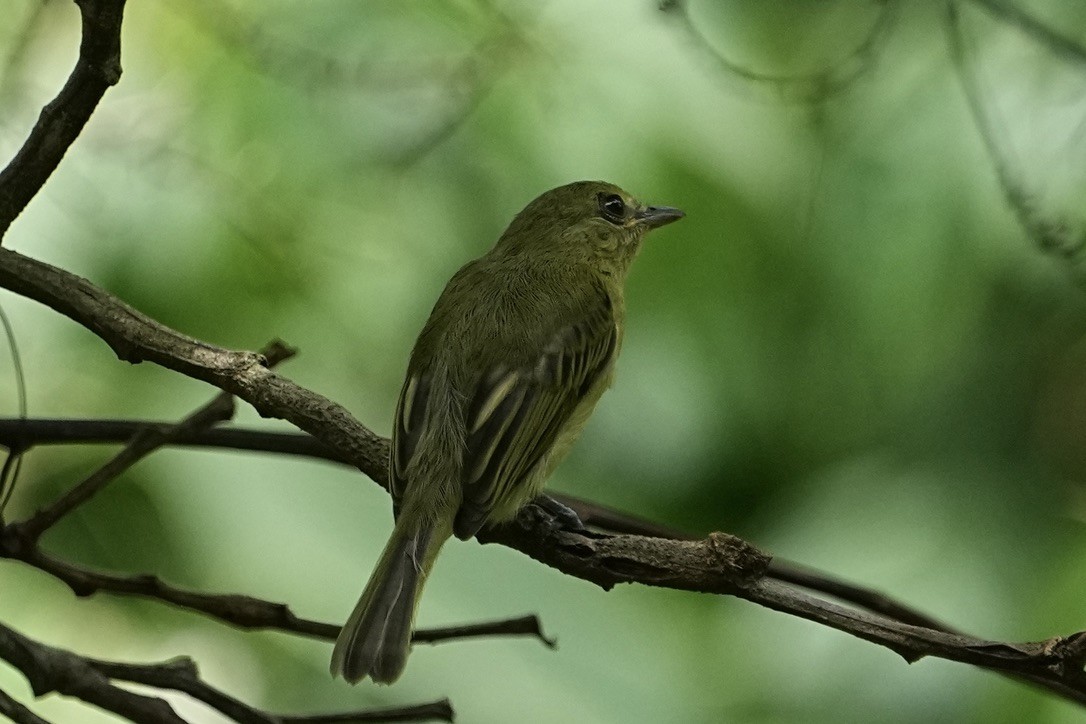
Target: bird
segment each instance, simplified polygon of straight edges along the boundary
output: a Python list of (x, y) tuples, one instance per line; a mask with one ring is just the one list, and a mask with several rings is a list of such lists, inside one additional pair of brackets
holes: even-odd
[(365, 588), (336, 641), (329, 671), (353, 684), (368, 677), (377, 684), (392, 684), (405, 669), (419, 594), (442, 546), (452, 535), (467, 541), (482, 528), (508, 521), (540, 494), (544, 481), (568, 452), (612, 379), (624, 333), (626, 276), (647, 232), (683, 218), (685, 212), (673, 207), (644, 205), (618, 186), (600, 181), (580, 181), (545, 191), (518, 213), (489, 252), (463, 266), (447, 283), (413, 347), (396, 409), (391, 440), (389, 472), (395, 527)]

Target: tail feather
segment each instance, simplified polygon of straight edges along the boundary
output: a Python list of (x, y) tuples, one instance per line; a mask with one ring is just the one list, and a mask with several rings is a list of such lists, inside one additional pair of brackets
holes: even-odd
[(432, 537), (430, 527), (423, 527), (413, 531), (403, 531), (397, 525), (358, 603), (342, 629), (335, 645), (330, 669), (333, 676), (338, 674), (351, 683), (356, 683), (368, 676), (378, 683), (391, 684), (403, 671), (409, 651), (411, 630), (418, 596), (429, 565), (434, 560), (429, 549)]

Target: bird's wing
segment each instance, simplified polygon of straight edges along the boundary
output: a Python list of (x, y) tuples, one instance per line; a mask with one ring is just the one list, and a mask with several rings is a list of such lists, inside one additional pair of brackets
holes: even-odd
[(425, 369), (408, 375), (399, 396), (392, 435), (391, 450), (389, 490), (393, 499), (394, 513), (398, 515), (406, 487), (406, 468), (415, 453), (427, 425), (431, 375), (429, 371)]
[(573, 412), (611, 363), (617, 350), (617, 328), (610, 296), (601, 288), (577, 322), (557, 331), (530, 363), (514, 368), (499, 365), (483, 374), (477, 387), (469, 398), (464, 417), (466, 445), (462, 471), (463, 501), (454, 524), (454, 533), (464, 540), (474, 535), (495, 509), (507, 509), (527, 476), (552, 448)]

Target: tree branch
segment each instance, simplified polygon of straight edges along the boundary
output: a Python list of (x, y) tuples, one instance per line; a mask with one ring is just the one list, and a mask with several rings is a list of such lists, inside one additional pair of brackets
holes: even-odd
[[(122, 443), (143, 429), (163, 430), (171, 427), (170, 423), (141, 420), (88, 420), (0, 418), (0, 445), (14, 450), (28, 451), (40, 445)], [(767, 576), (825, 594), (902, 622), (950, 632), (954, 632), (936, 619), (880, 592), (844, 581), (825, 572), (775, 557), (767, 570)], [(217, 427), (189, 431), (172, 439), (170, 445), (294, 455), (348, 464), (339, 453), (308, 434)], [(681, 540), (697, 540), (698, 536), (578, 497), (562, 493), (549, 493), (574, 511), (586, 525), (602, 531)]]
[(0, 174), (0, 239), (29, 202), (40, 190), (84, 127), (107, 89), (118, 82), (121, 74), (120, 57), (120, 33), (125, 0), (77, 0), (82, 20), (82, 38), (78, 60), (66, 83), (54, 100), (44, 107), (37, 122), (23, 145), (12, 160)]
[(233, 417), (234, 408), (233, 397), (222, 392), (209, 403), (176, 425), (166, 429), (140, 431), (134, 434), (122, 450), (82, 481), (67, 491), (51, 504), (24, 522), (16, 524), (22, 535), (32, 540), (38, 539), (42, 533), (55, 524), (63, 517), (98, 493), (109, 483), (141, 459), (169, 442), (173, 436), (195, 429), (201, 429)]
[[(977, 68), (966, 46), (957, 3), (953, 0), (947, 0), (945, 11), (945, 26), (951, 62), (961, 87), (977, 132), (983, 143), (1005, 199), (1023, 230), (1042, 251), (1057, 253), (1068, 259), (1078, 256), (1086, 247), (1086, 231), (1081, 224), (1069, 219), (1049, 216), (1043, 212), (1024, 180), (1025, 175), (1005, 141), (1001, 141), (986, 101), (983, 97)], [(991, 0), (973, 0), (974, 4), (1006, 22), (1011, 23), (1062, 57), (1080, 63), (1086, 63), (1086, 49), (1067, 38), (1056, 33), (1019, 9)]]
[[(26, 451), (38, 446), (74, 444), (122, 444), (142, 430), (166, 431), (176, 423), (147, 420), (105, 420), (0, 418), (0, 445), (13, 450)], [(245, 451), (303, 456), (350, 465), (349, 461), (335, 450), (308, 434), (293, 432), (280, 432), (229, 427), (213, 427), (200, 430), (189, 430), (174, 436), (169, 445), (174, 446)]]
[[(282, 724), (286, 722), (317, 724), (336, 722), (399, 722), (433, 720), (453, 721), (453, 711), (447, 700), (412, 706), (305, 716), (286, 716), (258, 709), (242, 702), (202, 680), (194, 662), (184, 657), (153, 664), (136, 664), (106, 661), (85, 657), (40, 643), (0, 623), (0, 657), (24, 674), (37, 697), (52, 692), (74, 697), (137, 722), (152, 724), (186, 724), (164, 699), (135, 693), (115, 685), (113, 681), (129, 682), (157, 689), (182, 692), (214, 709), (230, 719), (245, 724)], [(5, 713), (4, 695), (0, 691), (0, 713)], [(22, 721), (41, 722), (40, 717)]]
[[(34, 540), (22, 538), (17, 525), (0, 528), (0, 557), (21, 561), (53, 576), (67, 585), (76, 596), (85, 597), (101, 592), (149, 598), (204, 615), (239, 628), (252, 630), (271, 629), (334, 642), (341, 626), (298, 617), (287, 604), (272, 602), (242, 594), (212, 594), (191, 591), (175, 587), (150, 574), (123, 576), (94, 571), (56, 558), (41, 550)], [(532, 636), (552, 649), (555, 641), (545, 635), (537, 616), (529, 616), (433, 629), (418, 629), (412, 633), (412, 642), (420, 644), (432, 644), (461, 639), (488, 636)]]
[(1020, 29), (1024, 33), (1051, 50), (1065, 60), (1081, 65), (1086, 66), (1086, 47), (1069, 36), (1062, 34), (1042, 23), (1022, 9), (1019, 5), (1001, 0), (971, 0), (972, 4), (983, 9), (993, 16)]
[[(717, 532), (702, 540), (567, 530), (542, 507), (529, 505), (512, 523), (480, 533), (479, 541), (507, 545), (563, 572), (609, 589), (618, 583), (632, 583), (735, 596), (834, 628), (896, 651), (910, 662), (929, 655), (986, 667), (1044, 685), (1069, 699), (1086, 704), (1086, 634), (1022, 644), (986, 641), (840, 606), (803, 592), (772, 576), (771, 557), (743, 540)], [(81, 277), (6, 249), (0, 249), (0, 286), (43, 303), (100, 336), (125, 362), (149, 361), (214, 386), (248, 402), (264, 416), (288, 420), (382, 485), (387, 483), (388, 442), (362, 425), (344, 407), (271, 371), (263, 355), (213, 346), (164, 326)], [(120, 29), (124, 0), (77, 0), (83, 20), (83, 39), (76, 67), (60, 94), (44, 110), (22, 149), (0, 175), (0, 237), (42, 187), (86, 122), (106, 89), (120, 77)], [(181, 721), (165, 701), (114, 687), (109, 678), (166, 677), (175, 672), (90, 660), (34, 642), (0, 624), (0, 656), (25, 673), (36, 695), (54, 691), (70, 695), (137, 721)], [(23, 531), (11, 524), (0, 530), (0, 548), (5, 556), (27, 561), (66, 580), (76, 592), (115, 590), (169, 600), (201, 611), (228, 602), (220, 613), (244, 620), (254, 600), (243, 596), (218, 597), (179, 591), (150, 576), (122, 577), (93, 573), (49, 557), (38, 548), (34, 531), (40, 532), (104, 483), (94, 482)], [(818, 97), (844, 87), (867, 66), (887, 26), (894, 0), (887, 0), (870, 36), (842, 64), (810, 77)], [(196, 687), (194, 667), (171, 664), (188, 678), (177, 680), (177, 688), (246, 716), (245, 705), (213, 689)], [(298, 722), (332, 721), (345, 715), (294, 718)], [(292, 615), (284, 605), (277, 614), (289, 622)], [(635, 531), (646, 523), (626, 520)], [(776, 83), (783, 79), (751, 77)], [(953, 23), (954, 5), (947, 5)]]
[(682, 541), (627, 535), (609, 535), (565, 530), (540, 507), (528, 506), (514, 523), (479, 533), (480, 543), (498, 542), (518, 550), (566, 574), (596, 583), (606, 591), (618, 583), (633, 583), (736, 596), (769, 608), (828, 626), (893, 650), (911, 663), (929, 655), (1000, 671), (1037, 684), (1081, 704), (1086, 704), (1086, 657), (1083, 653), (1085, 632), (1040, 642), (1008, 643), (983, 640), (895, 621), (887, 617), (850, 609), (811, 596), (769, 576), (769, 557), (746, 542), (727, 534), (713, 533), (701, 541)]
[(754, 70), (729, 58), (704, 34), (691, 17), (687, 0), (659, 0), (659, 10), (676, 18), (689, 38), (700, 51), (714, 62), (717, 68), (729, 76), (752, 86), (767, 87), (775, 91), (778, 101), (799, 103), (820, 103), (850, 89), (855, 81), (874, 67), (879, 52), (892, 27), (898, 11), (899, 0), (881, 0), (881, 6), (869, 30), (858, 44), (844, 56), (822, 67), (806, 73), (773, 73)]
[(363, 426), (342, 406), (314, 392), (307, 390), (269, 370), (262, 356), (254, 352), (230, 350), (203, 342), (166, 327), (79, 276), (6, 249), (0, 249), (0, 286), (46, 305), (85, 327), (103, 339), (122, 360), (134, 363), (149, 361), (196, 379), (207, 382), (248, 402), (263, 416), (285, 419), (340, 452), (343, 457), (381, 485), (386, 486), (387, 442)]
[(134, 722), (146, 722), (152, 724), (185, 724), (168, 703), (161, 699), (131, 692), (112, 685), (105, 676), (87, 661), (66, 651), (41, 644), (26, 637), (0, 623), (0, 657), (20, 671), (27, 679), (35, 696), (39, 697), (51, 692), (73, 697), (103, 709), (123, 716)]
[(4, 691), (0, 689), (0, 714), (6, 717), (16, 724), (51, 724), (48, 721), (40, 717), (22, 704), (12, 698)]
[[(608, 588), (627, 582), (733, 595), (846, 632), (890, 648), (911, 662), (928, 655), (984, 666), (1036, 684), (1080, 703), (1086, 703), (1086, 683), (1072, 661), (1074, 653), (1052, 643), (1006, 644), (972, 638), (880, 592), (851, 584), (820, 571), (770, 557), (736, 537), (713, 533), (705, 540), (570, 495), (555, 496), (575, 510), (585, 523), (627, 536), (565, 530), (542, 509), (530, 506), (514, 524), (479, 534), (480, 542), (502, 542), (566, 573)], [(286, 606), (240, 597), (224, 597), (175, 591), (151, 576), (129, 578), (104, 576), (80, 570), (37, 553), (30, 563), (61, 578), (78, 591), (87, 587), (159, 598), (244, 627), (274, 628), (333, 639), (335, 626), (297, 619)], [(163, 423), (123, 421), (0, 420), (0, 444), (30, 448), (36, 444), (72, 441), (119, 442), (142, 425), (158, 426)], [(210, 428), (174, 443), (294, 454), (342, 462), (344, 457), (309, 435)], [(796, 591), (789, 584), (825, 594), (872, 612), (870, 616)], [(1062, 672), (1055, 676), (1048, 670), (1054, 667)]]

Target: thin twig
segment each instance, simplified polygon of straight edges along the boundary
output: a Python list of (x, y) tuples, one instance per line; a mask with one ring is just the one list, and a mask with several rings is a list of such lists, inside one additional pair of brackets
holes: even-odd
[[(1001, 142), (993, 115), (982, 96), (978, 73), (967, 48), (957, 4), (954, 0), (946, 0), (945, 24), (951, 61), (967, 102), (974, 124), (986, 150), (1005, 198), (1019, 224), (1034, 243), (1044, 251), (1057, 253), (1066, 258), (1073, 258), (1086, 247), (1086, 231), (1063, 219), (1046, 218), (1039, 209), (1033, 194), (1026, 189), (1020, 164), (1014, 159), (1013, 151)], [(1006, 17), (1036, 35), (1044, 27), (1019, 11), (1012, 11), (1002, 4), (972, 0), (991, 12), (1010, 13)], [(1042, 41), (1048, 43), (1053, 50), (1071, 54), (1077, 58), (1077, 51), (1071, 52), (1066, 45), (1070, 42), (1054, 34), (1041, 35)]]
[(543, 634), (540, 619), (535, 614), (521, 617), (481, 623), (476, 623), (440, 628), (422, 629), (413, 631), (411, 638), (413, 644), (435, 644), (453, 640), (490, 636), (514, 636), (519, 635), (535, 637), (549, 648), (554, 649), (558, 646), (556, 640)]
[(42, 187), (80, 133), (107, 89), (118, 82), (121, 74), (120, 55), (121, 25), (125, 0), (78, 0), (82, 20), (82, 39), (76, 64), (66, 83), (54, 100), (44, 107), (26, 141), (9, 164), (0, 173), (0, 239), (4, 236), (10, 225)]
[[(11, 356), (16, 389), (18, 417), (24, 420), (28, 414), (28, 403), (24, 370), (14, 329), (7, 312), (0, 308), (0, 320)], [(0, 525), (4, 524), (4, 511), (14, 491), (22, 464), (22, 450), (10, 447), (0, 472)]]
[(289, 716), (273, 713), (251, 706), (215, 687), (200, 678), (196, 664), (185, 656), (164, 662), (155, 664), (131, 664), (87, 659), (88, 663), (110, 679), (130, 682), (160, 689), (179, 691), (212, 708), (234, 721), (243, 724), (281, 724), (288, 721), (309, 724), (319, 724), (335, 722), (409, 722), (433, 720), (452, 721), (453, 713), (448, 699), (403, 707), (396, 707), (324, 714)]
[[(233, 417), (235, 407), (233, 395), (221, 391), (210, 401), (176, 424), (136, 429), (124, 448), (112, 458), (81, 482), (68, 490), (50, 505), (23, 522), (16, 524), (18, 536), (32, 542), (37, 540), (44, 532), (77, 507), (87, 501), (134, 464), (154, 451), (176, 440), (209, 428)], [(297, 351), (279, 340), (273, 340), (259, 353), (267, 367), (271, 368), (295, 355)]]
[(15, 700), (0, 688), (0, 716), (5, 716), (15, 724), (51, 724), (49, 721), (44, 719), (19, 702)]
[[(137, 722), (160, 724), (187, 724), (167, 702), (159, 698), (136, 693), (114, 685), (114, 681), (130, 682), (155, 689), (182, 692), (240, 724), (281, 724), (285, 722), (316, 724), (335, 722), (400, 722), (434, 720), (452, 721), (453, 713), (447, 700), (409, 706), (301, 716), (283, 715), (262, 710), (242, 702), (203, 680), (193, 660), (182, 657), (159, 663), (139, 664), (98, 660), (46, 645), (0, 624), (0, 659), (7, 661), (26, 677), (36, 697), (54, 692), (77, 698)], [(4, 713), (4, 698), (0, 697), (0, 713)], [(25, 719), (36, 724), (44, 719)]]
[(875, 0), (881, 7), (870, 29), (859, 44), (842, 58), (814, 71), (794, 74), (762, 72), (745, 67), (724, 55), (694, 23), (686, 0), (661, 0), (659, 6), (661, 11), (677, 17), (688, 36), (700, 50), (715, 62), (718, 68), (728, 75), (752, 86), (770, 87), (776, 91), (778, 99), (785, 102), (814, 103), (823, 101), (848, 90), (855, 81), (874, 67), (879, 50), (892, 28), (897, 12), (899, 0)]
[(122, 450), (78, 484), (68, 490), (50, 505), (42, 509), (24, 522), (14, 524), (20, 529), (21, 535), (34, 541), (66, 515), (93, 497), (117, 477), (137, 462), (169, 442), (172, 436), (196, 429), (201, 429), (232, 417), (234, 410), (233, 397), (227, 394), (219, 394), (213, 400), (178, 424), (164, 430), (142, 430), (136, 433)]
[[(78, 444), (113, 444), (124, 443), (140, 430), (166, 430), (177, 423), (147, 420), (86, 420), (33, 418), (24, 420), (17, 418), (0, 418), (0, 445), (14, 450), (27, 450), (39, 446)], [(280, 432), (217, 426), (178, 435), (168, 444), (175, 447), (195, 447), (293, 455), (327, 460), (343, 464), (351, 464), (341, 454), (310, 435), (296, 432)]]
[(0, 623), (0, 659), (5, 660), (25, 676), (35, 696), (39, 697), (52, 692), (76, 698), (136, 722), (152, 724), (187, 724), (164, 699), (136, 693), (112, 685), (104, 675), (95, 669), (84, 659), (66, 651), (41, 644)]
[[(145, 595), (196, 610), (216, 618), (250, 628), (273, 628), (332, 640), (338, 630), (334, 625), (297, 619), (285, 606), (242, 597), (223, 597), (175, 591), (151, 576), (125, 577), (102, 576), (58, 561), (27, 561), (46, 570), (85, 594), (98, 590)], [(831, 574), (775, 557), (765, 570), (766, 578), (797, 585), (903, 623), (961, 636), (961, 632), (881, 592), (847, 582)], [(0, 444), (24, 446), (78, 442), (119, 443), (136, 428), (161, 426), (165, 423), (148, 421), (0, 420)], [(340, 455), (309, 435), (296, 433), (277, 433), (240, 429), (208, 429), (173, 444), (202, 446), (298, 455), (344, 463)], [(602, 531), (678, 541), (698, 541), (696, 536), (568, 494), (552, 494), (575, 511), (584, 523)], [(1067, 698), (1077, 700), (1079, 693), (1058, 683), (1024, 673), (1009, 673), (1060, 693)], [(419, 630), (414, 637), (417, 643), (428, 642), (435, 632)], [(475, 624), (468, 635), (487, 635), (487, 624)], [(542, 642), (550, 641), (540, 632), (532, 631)]]
[(365, 722), (379, 722), (384, 723), (426, 721), (436, 720), (454, 722), (454, 711), (448, 699), (442, 699), (434, 702), (408, 706), (380, 708), (361, 713), (351, 713), (320, 715), (281, 716), (279, 720), (283, 724), (361, 724)]
[[(17, 538), (18, 528), (9, 525), (0, 535), (0, 557), (21, 561), (51, 575), (66, 584), (77, 596), (84, 597), (99, 593), (110, 593), (148, 598), (198, 613), (242, 629), (253, 630), (276, 630), (332, 642), (339, 634), (340, 626), (299, 617), (285, 604), (268, 601), (241, 594), (215, 594), (190, 591), (173, 586), (150, 574), (123, 576), (95, 571), (57, 558), (41, 550), (32, 541)], [(533, 636), (549, 647), (554, 647), (554, 641), (545, 635), (536, 615), (431, 629), (418, 629), (412, 633), (413, 643), (432, 644), (462, 639), (489, 636)]]
[(1042, 23), (1024, 10), (1017, 4), (1005, 2), (1001, 0), (971, 0), (972, 3), (1022, 31), (1063, 59), (1081, 65), (1086, 65), (1086, 46)]

